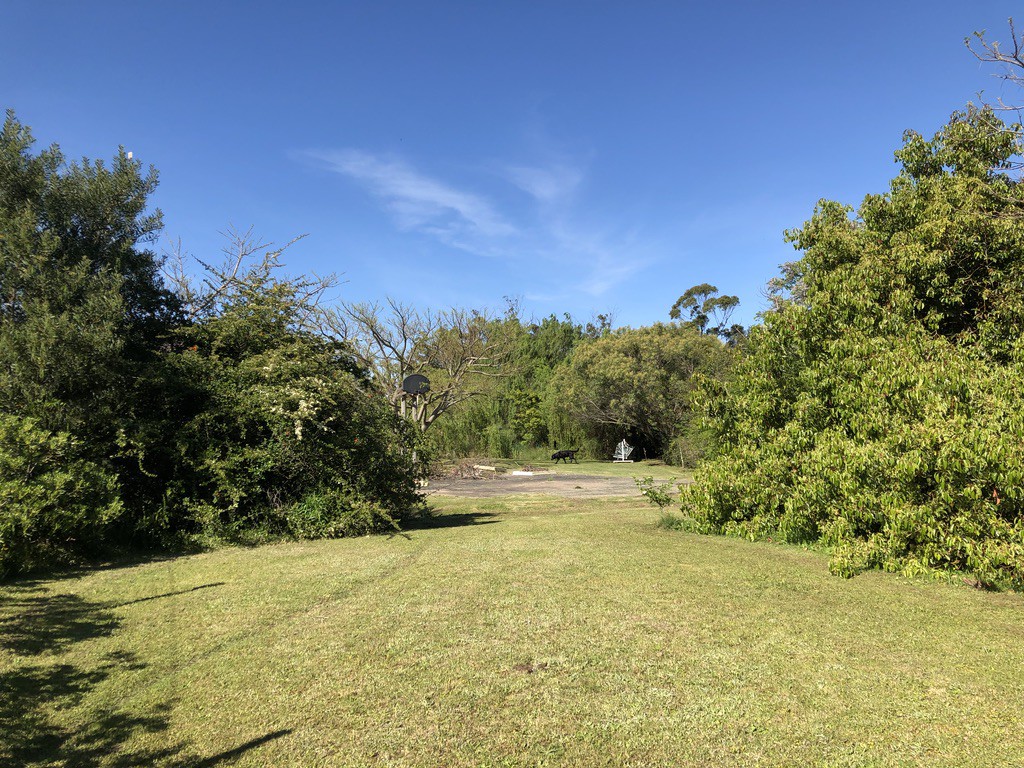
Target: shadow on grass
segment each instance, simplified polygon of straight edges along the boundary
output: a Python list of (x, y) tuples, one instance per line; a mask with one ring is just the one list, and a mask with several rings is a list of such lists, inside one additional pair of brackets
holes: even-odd
[(101, 603), (94, 603), (72, 594), (46, 594), (37, 589), (9, 590), (17, 595), (14, 600), (5, 600), (0, 618), (0, 647), (20, 656), (32, 656), (47, 653), (58, 653), (74, 643), (111, 635), (120, 625), (119, 619)]
[(282, 729), (252, 740), (241, 745), (208, 758), (187, 764), (189, 768), (212, 768), (227, 761), (232, 762), (246, 752), (257, 747), (291, 733), (293, 729)]
[(214, 582), (212, 583), (196, 586), (188, 589), (165, 593), (157, 595), (145, 597), (110, 605), (111, 608), (117, 608), (149, 601), (188, 594), (200, 590), (219, 586), (223, 586), (226, 582)]
[(14, 658), (0, 658), (5, 665), (0, 674), (0, 765), (21, 766), (63, 765), (83, 768), (161, 766), (168, 768), (210, 767), (234, 761), (241, 754), (289, 733), (289, 729), (273, 732), (208, 758), (189, 750), (185, 742), (168, 739), (157, 748), (131, 748), (127, 746), (142, 735), (168, 732), (174, 702), (168, 701), (144, 711), (93, 709), (79, 716), (80, 723), (69, 722), (68, 716), (92, 691), (114, 675), (124, 679), (148, 666), (133, 653), (114, 650), (88, 666), (69, 663), (60, 655), (76, 643), (115, 636), (123, 621), (112, 609), (139, 602), (190, 593), (218, 585), (210, 584), (118, 604), (88, 601), (74, 594), (46, 594), (41, 588), (24, 584), (5, 590), (8, 597), (0, 606), (0, 649)]
[(89, 602), (74, 594), (47, 594), (34, 587), (16, 586), (7, 590), (15, 595), (15, 599), (5, 601), (0, 617), (0, 647), (22, 656), (60, 652), (73, 643), (110, 635), (120, 626), (120, 621), (111, 610), (143, 602), (191, 593), (199, 590), (224, 585), (222, 581), (178, 591), (145, 597), (119, 603)]
[(89, 559), (73, 565), (59, 565), (34, 570), (27, 573), (10, 576), (0, 580), (0, 586), (21, 589), (45, 585), (54, 581), (75, 579), (91, 574), (111, 570), (125, 571), (133, 568), (171, 561), (206, 551), (202, 546), (182, 544), (169, 550), (152, 551), (144, 550), (133, 552), (123, 552), (115, 557), (99, 559)]
[(497, 514), (480, 512), (481, 513), (460, 513), (431, 515), (406, 521), (402, 525), (403, 532), (410, 531), (461, 527), (467, 526), (493, 524), (501, 522)]

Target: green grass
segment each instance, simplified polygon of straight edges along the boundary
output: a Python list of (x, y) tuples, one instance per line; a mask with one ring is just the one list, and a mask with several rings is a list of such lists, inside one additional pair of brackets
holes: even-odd
[(231, 549), (0, 587), (0, 764), (72, 766), (623, 766), (1018, 766), (1024, 753), (1024, 652), (1021, 595), (987, 593), (871, 572), (848, 582), (829, 576), (824, 556), (795, 548), (657, 530), (657, 511), (634, 499), (439, 499), (438, 525), (395, 536)]
[(638, 461), (633, 463), (620, 463), (608, 461), (594, 461), (581, 459), (578, 465), (573, 464), (565, 465), (560, 463), (554, 468), (556, 472), (575, 473), (600, 476), (617, 477), (652, 476), (657, 480), (663, 482), (673, 478), (678, 480), (687, 479), (692, 476), (692, 472), (683, 468), (670, 466), (661, 461), (653, 460)]

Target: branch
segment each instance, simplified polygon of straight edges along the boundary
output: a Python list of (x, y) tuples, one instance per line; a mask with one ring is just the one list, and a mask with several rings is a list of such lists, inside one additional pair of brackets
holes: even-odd
[[(1005, 68), (1004, 73), (992, 75), (1017, 86), (1024, 86), (1024, 74), (1018, 74), (1015, 70), (1024, 70), (1024, 35), (1017, 36), (1012, 16), (1008, 20), (1012, 53), (1004, 53), (998, 41), (990, 42), (986, 40), (984, 31), (977, 31), (964, 39), (965, 46), (979, 62), (997, 64)], [(1012, 111), (1021, 114), (1021, 106), (1004, 102), (1002, 97), (997, 97), (996, 105), (988, 104), (991, 109), (999, 111)]]

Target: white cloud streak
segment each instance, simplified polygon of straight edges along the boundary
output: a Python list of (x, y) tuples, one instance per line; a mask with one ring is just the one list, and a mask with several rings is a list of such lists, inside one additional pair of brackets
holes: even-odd
[(366, 184), (375, 195), (383, 200), (402, 228), (427, 230), (436, 235), (454, 234), (468, 229), (488, 237), (507, 237), (516, 234), (516, 228), (504, 220), (482, 197), (456, 189), (419, 173), (400, 160), (380, 158), (358, 150), (308, 154), (333, 171)]
[(630, 278), (636, 273), (648, 266), (647, 262), (635, 259), (616, 261), (606, 258), (600, 258), (590, 265), (589, 274), (578, 284), (578, 288), (589, 295), (596, 297), (602, 296), (614, 287)]
[(637, 238), (630, 234), (618, 235), (584, 225), (574, 213), (574, 201), (586, 175), (581, 168), (562, 161), (547, 166), (505, 165), (497, 172), (502, 180), (530, 196), (536, 204), (534, 211), (520, 211), (517, 217), (501, 214), (485, 196), (462, 190), (420, 172), (401, 159), (376, 155), (356, 149), (302, 153), (327, 169), (362, 185), (385, 205), (399, 228), (421, 234), (473, 254), (518, 265), (542, 290), (529, 292), (529, 297), (542, 300), (575, 292), (599, 298), (653, 262), (639, 254)]
[(557, 165), (550, 168), (524, 167), (508, 167), (507, 172), (509, 181), (541, 203), (548, 204), (564, 201), (572, 197), (583, 178), (582, 170), (566, 165)]

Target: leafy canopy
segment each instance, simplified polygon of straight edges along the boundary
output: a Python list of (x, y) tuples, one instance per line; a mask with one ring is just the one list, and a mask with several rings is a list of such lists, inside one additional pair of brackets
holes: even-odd
[(989, 109), (960, 111), (930, 140), (910, 131), (896, 155), (902, 167), (886, 194), (867, 196), (856, 213), (837, 202), (820, 201), (810, 221), (788, 236), (803, 255), (776, 285), (775, 307), (751, 333), (748, 352), (730, 389), (706, 387), (699, 396), (704, 413), (726, 447), (723, 455), (700, 470), (685, 507), (700, 530), (805, 542), (821, 541), (833, 548), (832, 569), (847, 576), (867, 567), (937, 572), (951, 569), (971, 572), (984, 582), (1024, 584), (1024, 422), (1020, 406), (1024, 375), (1024, 187), (1006, 172), (1020, 148), (1020, 126), (1005, 127)]

